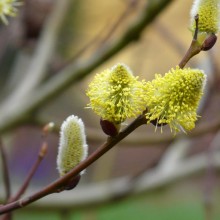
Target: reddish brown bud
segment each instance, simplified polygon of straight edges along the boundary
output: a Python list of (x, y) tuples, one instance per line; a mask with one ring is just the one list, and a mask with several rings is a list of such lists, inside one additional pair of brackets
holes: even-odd
[(217, 36), (215, 34), (211, 34), (210, 36), (206, 38), (202, 46), (202, 50), (205, 51), (210, 50), (215, 44), (217, 40)]
[(81, 178), (81, 175), (76, 175), (78, 176), (73, 177), (67, 184), (64, 188), (64, 190), (71, 190), (77, 186)]
[(116, 136), (118, 133), (118, 126), (115, 124), (107, 120), (100, 119), (100, 124), (104, 133), (112, 137)]

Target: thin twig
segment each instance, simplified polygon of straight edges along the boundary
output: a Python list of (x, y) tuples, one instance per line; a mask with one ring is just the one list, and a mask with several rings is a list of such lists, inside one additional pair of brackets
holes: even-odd
[(180, 68), (184, 68), (184, 67), (191, 58), (200, 52), (201, 52), (202, 48), (202, 46), (198, 44), (197, 40), (198, 32), (198, 28), (199, 16), (197, 15), (196, 14), (195, 19), (196, 26), (194, 34), (193, 39), (190, 46), (182, 60), (180, 61), (179, 66)]
[[(43, 142), (43, 143), (38, 154), (38, 158), (37, 159), (33, 165), (23, 184), (16, 194), (15, 196), (10, 197), (7, 201), (7, 203), (10, 203), (15, 201), (19, 199), (24, 193), (28, 187), (31, 180), (40, 164), (44, 157), (45, 157), (47, 150), (48, 147), (46, 142)], [(12, 214), (13, 213), (9, 212), (5, 214), (1, 220), (8, 220), (12, 219)]]
[(0, 155), (1, 153), (3, 172), (2, 171), (3, 175), (4, 184), (5, 188), (6, 196), (5, 200), (7, 201), (9, 198), (11, 194), (11, 187), (9, 175), (9, 171), (8, 166), (6, 153), (1, 139), (0, 140)]
[(38, 158), (37, 159), (33, 165), (26, 179), (23, 184), (19, 190), (16, 194), (16, 195), (12, 197), (9, 199), (9, 203), (15, 201), (21, 197), (23, 195), (27, 188), (31, 180), (39, 166), (41, 162), (45, 156), (46, 155), (48, 146), (46, 142), (45, 141), (42, 145), (38, 154)]

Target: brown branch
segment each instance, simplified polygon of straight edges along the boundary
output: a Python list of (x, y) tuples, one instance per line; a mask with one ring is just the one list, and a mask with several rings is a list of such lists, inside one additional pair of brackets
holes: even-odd
[(47, 186), (39, 191), (27, 197), (0, 207), (0, 214), (6, 213), (23, 207), (35, 201), (52, 193), (59, 192), (62, 188), (69, 180), (77, 175), (83, 170), (89, 166), (119, 142), (132, 132), (138, 127), (142, 125), (147, 123), (145, 115), (143, 113), (121, 132), (115, 137), (109, 137), (106, 142), (102, 145), (93, 153), (86, 159), (74, 168), (68, 173)]
[(198, 28), (199, 16), (197, 15), (196, 14), (195, 19), (196, 26), (194, 34), (193, 39), (190, 46), (182, 60), (180, 61), (179, 66), (182, 70), (184, 67), (191, 58), (200, 52), (201, 52), (202, 48), (202, 46), (198, 44), (197, 40), (198, 32)]
[[(124, 141), (125, 145), (122, 146), (128, 147), (132, 147), (135, 145), (141, 146), (143, 147), (147, 147), (151, 145), (166, 144), (175, 139), (181, 138), (181, 137), (185, 136), (185, 134), (178, 134), (175, 136), (172, 134), (168, 133), (158, 136), (158, 133), (154, 132), (155, 133), (148, 133), (144, 132), (144, 134), (138, 132), (136, 135), (131, 137), (129, 135)], [(200, 123), (196, 127), (196, 128), (187, 134), (188, 138), (194, 138), (214, 133), (219, 130), (220, 126), (220, 117), (216, 116), (214, 120), (204, 121)], [(88, 140), (98, 142), (102, 142), (104, 141), (104, 137), (100, 134), (100, 129), (93, 128), (89, 127), (87, 127), (87, 136)], [(31, 125), (40, 126), (45, 125), (45, 123), (46, 119), (42, 119), (34, 118), (32, 121)], [(56, 125), (53, 130), (56, 134), (58, 134), (60, 128)]]
[[(42, 160), (45, 156), (47, 151), (47, 147), (48, 147), (46, 142), (44, 142), (41, 147), (39, 152), (37, 160), (36, 160), (31, 169), (26, 179), (21, 187), (18, 191), (15, 196), (10, 197), (7, 201), (7, 203), (10, 203), (15, 201), (19, 199), (24, 193), (29, 185), (30, 182), (32, 178), (40, 164)], [(3, 216), (1, 220), (8, 220), (12, 219), (12, 214), (10, 211)]]
[(39, 166), (41, 162), (45, 156), (46, 155), (48, 146), (46, 142), (44, 142), (41, 147), (39, 152), (37, 160), (36, 160), (31, 169), (26, 179), (23, 184), (19, 190), (16, 194), (16, 195), (12, 197), (9, 199), (9, 203), (15, 201), (21, 197), (23, 195), (27, 188), (32, 178)]

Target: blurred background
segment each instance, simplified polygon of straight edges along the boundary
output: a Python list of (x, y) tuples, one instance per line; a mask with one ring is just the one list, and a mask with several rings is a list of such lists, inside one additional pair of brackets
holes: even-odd
[[(56, 167), (56, 159), (60, 125), (65, 118), (72, 114), (79, 116), (85, 123), (90, 154), (106, 140), (106, 136), (99, 127), (99, 117), (86, 107), (89, 101), (85, 93), (89, 83), (95, 74), (120, 62), (128, 65), (134, 73), (142, 79), (151, 80), (155, 73), (164, 74), (179, 63), (191, 43), (192, 34), (189, 30), (189, 17), (192, 0), (179, 1), (151, 0), (114, 0), (110, 1), (94, 0), (26, 0), (19, 9), (18, 16), (9, 20), (9, 25), (0, 25), (0, 132), (8, 163), (12, 194), (20, 187), (37, 157), (42, 141), (42, 127), (52, 120), (56, 125), (56, 130), (47, 136), (48, 152), (36, 172), (26, 193), (28, 195), (47, 185), (59, 177)], [(151, 125), (139, 128), (88, 168), (76, 189), (49, 196), (13, 213), (13, 220), (28, 219), (54, 220), (58, 219), (89, 220), (135, 219), (172, 220), (216, 220), (220, 219), (220, 190), (219, 185), (220, 151), (220, 117), (219, 113), (220, 107), (219, 87), (220, 79), (219, 53), (220, 45), (218, 41), (210, 52), (202, 52), (191, 60), (187, 66), (203, 69), (208, 77), (204, 98), (199, 110), (200, 117), (195, 129), (187, 134), (173, 135), (167, 126), (163, 127), (163, 132)], [(0, 199), (3, 204), (6, 196), (2, 175), (0, 176)], [(146, 12), (151, 19), (140, 28), (135, 28)], [(132, 34), (127, 34), (130, 29)]]

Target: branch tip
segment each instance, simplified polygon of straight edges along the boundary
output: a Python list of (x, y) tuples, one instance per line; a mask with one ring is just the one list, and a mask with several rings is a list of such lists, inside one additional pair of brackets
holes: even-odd
[(196, 25), (196, 26), (193, 38), (194, 41), (197, 41), (198, 36), (199, 24), (199, 15), (198, 14), (194, 17)]

